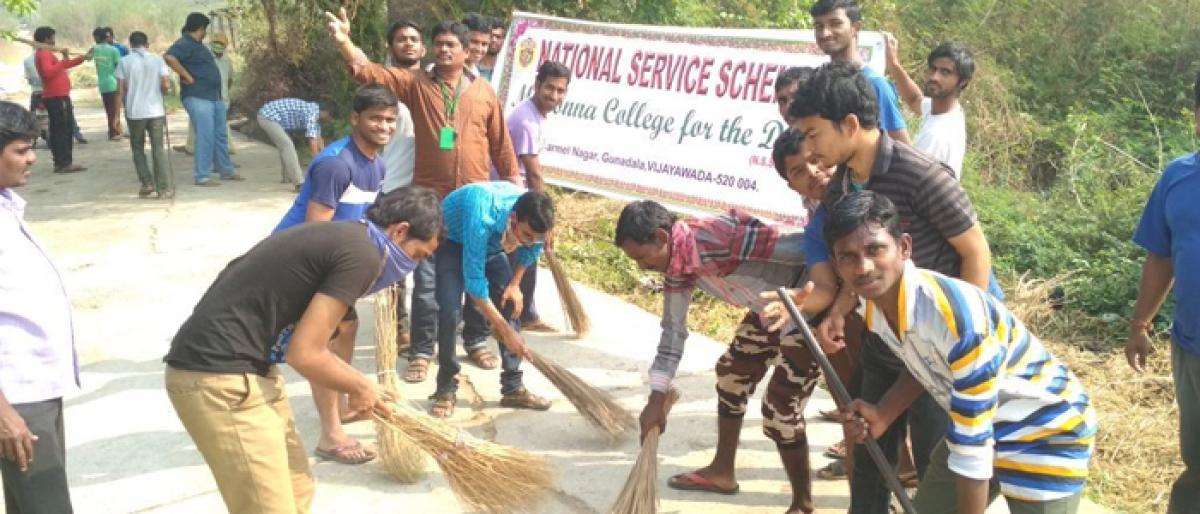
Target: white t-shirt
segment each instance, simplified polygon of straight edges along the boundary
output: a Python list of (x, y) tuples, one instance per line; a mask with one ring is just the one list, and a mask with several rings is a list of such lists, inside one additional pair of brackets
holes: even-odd
[(169, 77), (169, 70), (161, 57), (143, 48), (133, 48), (130, 53), (121, 59), (114, 72), (116, 79), (125, 81), (126, 93), (124, 104), (127, 118), (131, 120), (140, 120), (156, 118), (165, 116), (161, 91), (162, 78)]
[(415, 151), (415, 133), (411, 113), (407, 106), (401, 102), (397, 102), (397, 111), (396, 129), (392, 139), (385, 147), (382, 154), (385, 170), (381, 191), (385, 193), (412, 183), (414, 173)]
[(960, 105), (948, 112), (935, 115), (931, 114), (931, 99), (927, 97), (922, 100), (921, 108), (922, 122), (914, 146), (919, 149), (937, 158), (948, 165), (954, 171), (955, 177), (961, 180), (962, 174), (962, 167), (966, 146), (966, 138), (965, 115)]

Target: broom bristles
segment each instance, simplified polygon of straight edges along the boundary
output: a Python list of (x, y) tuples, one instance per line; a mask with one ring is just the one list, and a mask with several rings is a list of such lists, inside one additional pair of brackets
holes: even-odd
[(630, 412), (624, 408), (608, 393), (589, 384), (567, 369), (546, 359), (535, 352), (528, 350), (528, 359), (576, 408), (588, 422), (605, 432), (611, 437), (616, 438), (628, 430), (636, 426), (636, 421)]
[[(659, 504), (657, 494), (657, 447), (661, 433), (657, 430), (651, 430), (644, 438), (637, 459), (621, 492), (611, 510), (611, 514), (657, 514)], [(668, 391), (664, 407), (664, 416), (669, 414), (673, 406), (681, 396), (680, 390), (672, 388)]]
[(375, 412), (374, 417), (380, 424), (434, 457), (456, 497), (470, 510), (492, 514), (505, 514), (532, 510), (553, 487), (552, 471), (544, 459), (529, 452), (479, 439), (441, 420), (431, 418), (413, 407), (402, 404), (394, 404), (388, 413)]
[[(396, 346), (398, 292), (394, 286), (385, 289), (376, 296), (375, 308), (376, 322), (376, 358), (377, 374), (380, 386), (394, 398), (400, 400), (399, 383), (396, 376), (396, 365), (398, 350)], [(386, 472), (398, 481), (404, 483), (414, 483), (424, 477), (426, 468), (424, 456), (413, 443), (377, 421), (375, 427), (381, 462)]]
[(566, 272), (561, 263), (557, 258), (555, 250), (545, 251), (546, 262), (551, 271), (562, 306), (572, 330), (576, 333), (576, 338), (584, 338), (590, 331), (590, 319), (583, 307), (581, 302)]

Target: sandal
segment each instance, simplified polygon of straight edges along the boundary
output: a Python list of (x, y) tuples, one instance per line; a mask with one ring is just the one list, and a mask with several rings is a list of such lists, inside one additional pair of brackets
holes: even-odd
[(435, 418), (448, 418), (453, 415), (456, 403), (456, 397), (455, 393), (436, 393), (428, 398), (433, 400), (430, 410), (430, 415)]
[(409, 361), (409, 364), (404, 376), (404, 380), (409, 383), (421, 383), (428, 377), (428, 370), (430, 363), (428, 359), (422, 358), (415, 358)]
[(841, 421), (841, 416), (839, 411), (835, 407), (834, 409), (826, 410), (819, 411), (819, 415), (823, 420), (831, 422), (840, 423)]
[(913, 472), (901, 474), (898, 477), (900, 481), (904, 487), (910, 489), (917, 488), (919, 483), (918, 473), (914, 470)]
[(837, 460), (830, 463), (816, 472), (817, 477), (823, 480), (845, 480), (848, 478), (844, 463), (840, 460)]
[(468, 352), (468, 358), (478, 367), (485, 370), (491, 370), (496, 368), (499, 364), (499, 360), (485, 345), (481, 345)]
[(364, 447), (360, 442), (357, 441), (352, 445), (341, 446), (326, 450), (318, 447), (314, 452), (317, 457), (323, 460), (331, 460), (342, 464), (353, 465), (363, 464), (376, 458), (376, 453), (373, 451)]
[(823, 455), (828, 458), (836, 460), (845, 458), (847, 453), (845, 441), (843, 440), (826, 449)]
[(517, 392), (504, 395), (499, 404), (504, 407), (544, 411), (549, 409), (551, 405), (551, 401), (536, 395), (530, 392), (526, 389), (522, 389)]
[(151, 186), (142, 186), (138, 193), (139, 198), (148, 198), (156, 193), (155, 187)]
[(697, 472), (689, 472), (672, 476), (667, 482), (668, 487), (679, 490), (709, 492), (727, 495), (732, 495), (737, 493), (740, 488), (740, 484), (728, 489), (721, 488), (709, 479), (701, 475)]
[(522, 331), (542, 333), (551, 333), (558, 332), (557, 328), (539, 319), (528, 323), (522, 323)]

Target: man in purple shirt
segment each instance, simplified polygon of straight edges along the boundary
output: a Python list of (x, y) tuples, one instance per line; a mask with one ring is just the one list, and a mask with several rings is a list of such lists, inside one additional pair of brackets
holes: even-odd
[[(533, 96), (520, 103), (508, 116), (507, 125), (517, 158), (522, 182), (529, 190), (544, 192), (545, 186), (538, 157), (543, 147), (543, 124), (549, 115), (565, 99), (572, 72), (563, 64), (553, 61), (546, 61), (540, 66), (535, 80)], [(534, 303), (537, 272), (524, 273), (520, 286), (524, 299), (521, 320), (523, 330), (534, 332), (554, 332), (555, 328), (540, 319)], [(464, 338), (469, 346), (474, 343), (474, 339), (483, 340), (487, 335), (487, 331), (474, 329), (478, 316), (464, 316), (467, 325), (464, 329)], [(552, 240), (547, 240), (547, 249), (553, 251)], [(491, 180), (500, 180), (493, 168)], [(515, 258), (510, 254), (510, 265), (515, 266)]]
[(32, 144), (39, 135), (36, 118), (25, 108), (10, 102), (0, 102), (0, 283), (4, 292), (0, 298), (0, 469), (3, 479), (6, 513), (72, 513), (65, 467), (65, 450), (62, 396), (78, 387), (78, 363), (75, 351), (70, 306), (60, 275), (44, 250), (33, 237), (23, 218), (25, 201), (12, 190), (27, 183), (36, 159)]

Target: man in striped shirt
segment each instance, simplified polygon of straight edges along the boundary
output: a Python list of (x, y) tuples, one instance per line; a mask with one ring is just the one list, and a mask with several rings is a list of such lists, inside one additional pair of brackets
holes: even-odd
[(282, 181), (293, 184), (296, 191), (300, 191), (303, 181), (298, 158), (295, 148), (288, 131), (303, 131), (308, 142), (311, 155), (317, 156), (324, 147), (321, 126), (321, 121), (329, 121), (329, 110), (316, 103), (296, 98), (281, 98), (264, 104), (257, 113), (258, 126), (265, 131), (280, 154), (282, 169)]
[(886, 196), (869, 191), (852, 193), (831, 208), (823, 235), (833, 252), (835, 266), (844, 283), (867, 302), (860, 308), (869, 331), (878, 336), (905, 365), (896, 389), (875, 403), (857, 399), (843, 409), (847, 436), (857, 441), (880, 436), (926, 390), (950, 417), (945, 440), (938, 445), (914, 501), (920, 513), (982, 514), (997, 495), (1004, 494), (1011, 513), (1075, 513), (1084, 486), (1096, 428), (1095, 414), (1080, 382), (1000, 301), (975, 285), (918, 267), (909, 259), (913, 252), (913, 238), (902, 231), (899, 211)]
[[(790, 109), (798, 128), (804, 133), (806, 146), (821, 165), (840, 167), (828, 185), (822, 205), (828, 210), (850, 192), (869, 189), (889, 198), (898, 209), (900, 222), (913, 241), (913, 262), (920, 267), (967, 281), (999, 297), (1001, 293), (991, 277), (991, 253), (967, 195), (947, 165), (905, 144), (898, 144), (879, 128), (879, 109), (874, 89), (856, 65), (835, 62), (824, 65), (798, 91)], [(905, 424), (911, 424), (912, 455), (918, 476), (922, 476), (935, 446), (944, 433), (946, 416), (927, 394), (917, 401), (907, 415), (907, 423), (899, 423), (880, 442), (885, 454), (894, 459), (896, 447), (902, 444)], [(903, 366), (869, 330), (864, 335), (860, 357), (861, 394), (869, 401), (879, 401), (894, 386)], [(867, 452), (854, 450), (851, 486), (851, 512), (855, 514), (886, 514), (889, 508), (888, 491)], [(844, 338), (845, 315), (851, 313), (858, 298), (845, 286), (827, 318), (818, 328), (818, 336), (827, 344), (838, 346)], [(813, 254), (810, 266), (819, 260)]]

